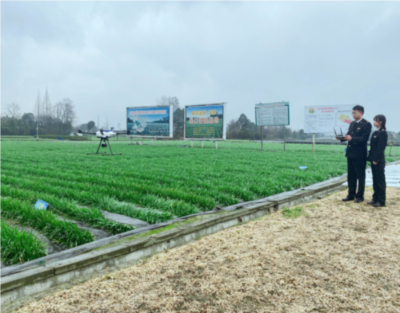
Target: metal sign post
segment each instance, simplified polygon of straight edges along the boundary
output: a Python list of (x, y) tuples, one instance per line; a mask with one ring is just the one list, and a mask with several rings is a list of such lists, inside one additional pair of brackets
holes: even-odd
[(261, 144), (261, 150), (263, 150), (263, 126), (260, 126), (260, 130)]
[(37, 137), (36, 141), (39, 141), (39, 138), (38, 133), (39, 135), (38, 129), (39, 125), (42, 126), (41, 123), (42, 122), (37, 121)]
[(284, 128), (284, 139), (283, 137), (284, 143), (284, 151), (286, 151), (286, 142), (285, 138), (286, 128), (287, 127), (283, 126)]
[(313, 133), (312, 142), (312, 151), (315, 152), (315, 133)]
[[(263, 144), (262, 131), (263, 133), (262, 127), (267, 126), (285, 126), (290, 125), (290, 111), (289, 102), (281, 101), (283, 102), (267, 103), (260, 103), (255, 105), (255, 117), (256, 125), (261, 127), (260, 131), (261, 135), (261, 150), (263, 150)], [(284, 136), (284, 151), (286, 151), (285, 140), (285, 133)]]

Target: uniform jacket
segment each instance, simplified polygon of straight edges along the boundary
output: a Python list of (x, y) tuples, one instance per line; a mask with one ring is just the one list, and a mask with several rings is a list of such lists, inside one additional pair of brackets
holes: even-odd
[(384, 152), (387, 145), (388, 137), (387, 132), (383, 129), (377, 129), (373, 134), (371, 138), (371, 145), (370, 152), (368, 156), (368, 161), (373, 162), (381, 163), (381, 162), (385, 163), (385, 156)]
[(348, 142), (346, 153), (346, 157), (350, 158), (359, 159), (367, 159), (367, 144), (371, 131), (372, 127), (371, 123), (364, 119), (363, 119), (357, 123), (356, 121), (351, 122), (347, 135), (350, 135), (352, 138), (352, 140)]

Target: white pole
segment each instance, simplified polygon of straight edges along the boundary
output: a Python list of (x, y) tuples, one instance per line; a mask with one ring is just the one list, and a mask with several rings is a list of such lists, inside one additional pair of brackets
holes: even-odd
[(216, 149), (218, 149), (218, 141), (214, 141), (216, 142)]
[(202, 139), (202, 149), (204, 146), (204, 141)]
[(286, 128), (284, 125), (284, 151), (286, 151), (286, 145), (285, 132)]
[(312, 151), (315, 152), (315, 133), (313, 133), (312, 142)]
[(191, 141), (191, 148), (193, 148), (193, 141)]

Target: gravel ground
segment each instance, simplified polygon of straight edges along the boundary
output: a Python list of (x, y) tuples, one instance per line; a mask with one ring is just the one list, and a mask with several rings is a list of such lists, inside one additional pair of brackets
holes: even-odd
[[(387, 208), (374, 208), (366, 204), (344, 203), (340, 199), (346, 195), (345, 191), (334, 194), (326, 198), (302, 206), (300, 217), (287, 217), (281, 212), (211, 235), (191, 244), (164, 252), (121, 271), (109, 273), (67, 290), (60, 291), (24, 307), (17, 312), (102, 312), (308, 312), (400, 312), (400, 189), (388, 188)], [(371, 199), (371, 188), (367, 188), (366, 200)]]

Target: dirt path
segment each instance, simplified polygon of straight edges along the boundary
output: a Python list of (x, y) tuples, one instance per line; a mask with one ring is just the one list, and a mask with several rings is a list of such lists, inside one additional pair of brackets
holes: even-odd
[[(194, 243), (162, 253), (127, 269), (97, 278), (68, 290), (59, 292), (26, 306), (20, 312), (162, 312), (357, 312), (400, 312), (400, 189), (390, 188), (388, 192), (387, 207), (377, 209), (365, 204), (345, 204), (341, 200), (347, 192), (341, 192), (315, 202), (302, 206), (305, 215), (295, 218), (285, 217), (279, 212), (266, 217), (204, 238)], [(371, 199), (371, 188), (367, 189), (366, 199)]]

